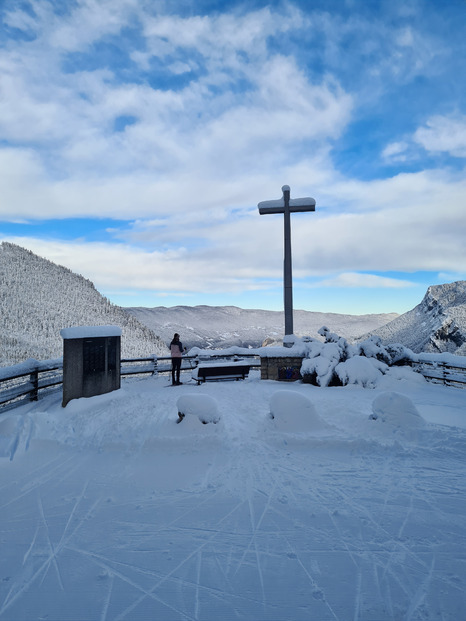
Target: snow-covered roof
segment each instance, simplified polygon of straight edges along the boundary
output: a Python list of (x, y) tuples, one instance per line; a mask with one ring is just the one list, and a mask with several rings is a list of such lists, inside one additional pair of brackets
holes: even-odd
[(122, 332), (120, 327), (113, 325), (105, 325), (101, 326), (82, 326), (65, 328), (60, 331), (60, 333), (63, 339), (73, 339), (99, 337), (121, 336)]

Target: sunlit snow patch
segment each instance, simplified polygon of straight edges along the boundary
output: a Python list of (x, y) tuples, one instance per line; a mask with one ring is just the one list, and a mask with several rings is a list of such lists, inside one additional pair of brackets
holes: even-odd
[(182, 422), (185, 424), (192, 419), (200, 421), (202, 424), (217, 423), (220, 419), (217, 401), (209, 395), (201, 394), (187, 394), (179, 397), (177, 401), (177, 408), (179, 417), (177, 422)]
[(270, 399), (270, 415), (274, 422), (276, 428), (282, 431), (295, 432), (308, 431), (306, 432), (319, 431), (329, 428), (327, 424), (317, 413), (313, 404), (306, 396), (291, 390), (281, 390), (274, 393)]

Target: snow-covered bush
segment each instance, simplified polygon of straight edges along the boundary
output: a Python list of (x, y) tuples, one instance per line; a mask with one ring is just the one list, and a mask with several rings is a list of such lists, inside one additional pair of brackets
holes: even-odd
[(382, 340), (377, 336), (372, 336), (358, 344), (358, 348), (361, 356), (368, 358), (374, 358), (378, 360), (382, 361), (389, 365), (390, 361), (390, 356), (388, 352), (382, 343)]
[(303, 361), (301, 368), (301, 373), (304, 383), (309, 383), (323, 387), (341, 385), (341, 382), (335, 372), (336, 365), (342, 360), (344, 353), (337, 343), (322, 343), (314, 340), (310, 347), (306, 357)]
[(398, 365), (409, 364), (414, 358), (413, 352), (401, 344), (398, 343), (383, 345), (381, 338), (375, 335), (374, 335), (359, 343), (358, 346), (360, 354), (369, 358), (375, 358), (391, 366), (394, 365)]
[(307, 348), (306, 356), (302, 363), (301, 372), (304, 382), (323, 387), (340, 386), (350, 384), (357, 384), (367, 387), (375, 387), (378, 381), (388, 370), (391, 365), (408, 363), (414, 359), (411, 351), (401, 345), (384, 345), (379, 337), (373, 336), (357, 344), (353, 345), (324, 326), (317, 332), (325, 338), (324, 342), (313, 340), (306, 344)]
[(340, 363), (336, 366), (335, 371), (343, 385), (352, 384), (360, 385), (366, 388), (374, 388), (381, 377), (385, 374), (389, 367), (385, 363), (373, 358), (367, 358), (363, 356), (355, 356), (345, 361)]
[(313, 340), (306, 343), (307, 347), (306, 357), (303, 361), (301, 369), (301, 374), (305, 383), (309, 383), (323, 387), (341, 385), (341, 381), (338, 376), (335, 370), (337, 365), (345, 360), (353, 354), (353, 347), (343, 338), (331, 332), (328, 328), (324, 326), (317, 332), (326, 339), (324, 342)]

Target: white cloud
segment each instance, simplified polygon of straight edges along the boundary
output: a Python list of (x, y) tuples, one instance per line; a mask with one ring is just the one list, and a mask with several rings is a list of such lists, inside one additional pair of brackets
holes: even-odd
[(45, 240), (23, 237), (6, 237), (4, 241), (10, 241), (90, 279), (101, 292), (111, 290), (119, 293), (131, 290), (136, 291), (183, 293), (198, 292), (238, 292), (246, 290), (260, 290), (270, 287), (270, 282), (266, 283), (259, 277), (255, 268), (220, 260), (216, 261), (213, 255), (201, 252), (198, 256), (182, 247), (161, 251), (146, 251), (123, 244), (115, 244), (96, 242)]
[[(90, 215), (148, 217), (151, 203), (155, 214), (164, 209), (154, 197), (163, 197), (171, 209), (180, 210), (188, 195), (194, 203), (225, 204), (245, 200), (245, 190), (266, 187), (274, 176), (302, 161), (298, 151), (311, 145), (316, 157), (328, 151), (328, 143), (340, 135), (351, 116), (352, 99), (331, 76), (311, 81), (293, 57), (270, 53), (267, 42), (269, 35), (304, 27), (307, 17), (292, 7), (280, 13), (265, 9), (256, 12), (184, 19), (176, 16), (151, 18), (136, 1), (94, 3), (89, 0), (81, 2), (66, 16), (51, 15), (37, 2), (36, 30), (40, 35), (36, 41), (7, 51), (0, 62), (3, 79), (0, 103), (0, 135), (12, 144), (35, 150), (37, 160), (35, 174), (29, 184), (9, 184), (8, 174), (0, 168), (9, 200), (1, 202), (0, 217), (33, 217), (31, 203), (41, 205), (34, 217)], [(120, 83), (109, 68), (67, 73), (62, 71), (63, 54), (73, 50), (86, 50), (87, 44), (105, 34), (114, 33), (127, 22), (130, 11), (143, 18), (149, 54), (161, 53), (151, 48), (162, 39), (181, 56), (172, 56), (167, 70), (178, 72), (197, 65), (190, 55), (193, 45), (205, 64), (199, 74), (180, 90), (153, 88), (147, 83)], [(113, 131), (116, 118), (130, 115), (135, 122), (118, 133)], [(21, 150), (15, 160), (24, 159), (24, 178), (28, 178), (28, 157)], [(11, 23), (27, 19), (20, 11), (10, 15)], [(10, 148), (0, 155), (6, 160), (11, 154)], [(80, 31), (91, 24), (85, 34)]]
[[(263, 59), (267, 52), (267, 36), (289, 33), (296, 29), (302, 29), (309, 25), (309, 20), (303, 12), (289, 4), (284, 11), (272, 11), (269, 7), (245, 13), (230, 13), (196, 16), (184, 18), (177, 15), (161, 15), (153, 16), (146, 14), (143, 21), (148, 50), (156, 57), (173, 55), (179, 52), (193, 52), (203, 57), (210, 71), (239, 69), (244, 73), (252, 75), (253, 67), (248, 67), (247, 61), (259, 58)], [(248, 58), (242, 58), (239, 54), (246, 54)]]
[(408, 154), (407, 154), (409, 147), (408, 143), (405, 141), (401, 141), (397, 142), (393, 142), (386, 146), (382, 152), (382, 158), (388, 161), (395, 162), (405, 162), (408, 158)]
[[(257, 191), (252, 207), (236, 212), (227, 206), (203, 205), (202, 201), (189, 203), (189, 195), (184, 202), (185, 211), (169, 210), (163, 200), (159, 218), (152, 221), (140, 220), (127, 230), (112, 230), (116, 243), (61, 242), (56, 240), (18, 239), (13, 241), (85, 275), (100, 288), (115, 290), (131, 287), (150, 291), (205, 292), (262, 289), (267, 278), (280, 283), (283, 261), (283, 220), (281, 216), (259, 216), (256, 203), (276, 196)], [(434, 174), (419, 173), (379, 182), (373, 186), (360, 181), (352, 199), (360, 197), (359, 212), (330, 211), (318, 198), (316, 213), (292, 215), (292, 239), (294, 277), (305, 283), (307, 279), (330, 276), (332, 286), (391, 287), (407, 286), (410, 280), (400, 280), (371, 275), (366, 272), (391, 272), (441, 271), (453, 273), (466, 263), (466, 223), (463, 216), (465, 181)], [(252, 202), (250, 188), (246, 187), (243, 194)], [(336, 183), (333, 198), (338, 201), (339, 187)], [(336, 273), (344, 274), (335, 280), (332, 275)], [(379, 204), (374, 198), (382, 196)]]
[(466, 157), (466, 115), (442, 116), (432, 116), (426, 123), (426, 126), (418, 129), (414, 135), (414, 140), (428, 151), (435, 152), (445, 152), (455, 157), (463, 158)]
[(314, 287), (350, 288), (403, 288), (415, 286), (415, 284), (409, 281), (405, 280), (384, 277), (372, 274), (349, 272), (340, 274), (334, 278), (328, 279), (315, 283)]
[(437, 278), (440, 283), (453, 282), (462, 280), (466, 280), (466, 271), (458, 272), (457, 270), (456, 272), (452, 272), (448, 273), (442, 272), (437, 275)]
[[(415, 25), (398, 28), (373, 15), (374, 19), (363, 18), (356, 12), (346, 21), (341, 15), (300, 10), (290, 4), (253, 11), (239, 10), (187, 18), (157, 12), (158, 4), (129, 0), (80, 0), (61, 15), (53, 13), (51, 3), (34, 0), (35, 17), (19, 9), (6, 15), (6, 24), (37, 35), (36, 40), (9, 42), (0, 58), (1, 87), (0, 118), (0, 218), (7, 220), (78, 217), (139, 220), (125, 231), (113, 231), (115, 244), (25, 239), (24, 245), (90, 277), (100, 287), (115, 290), (129, 286), (158, 291), (231, 290), (263, 287), (266, 280), (281, 281), (283, 227), (280, 217), (258, 217), (257, 202), (278, 197), (283, 183), (292, 185), (292, 196), (311, 195), (317, 199), (317, 213), (292, 217), (295, 276), (304, 279), (342, 274), (334, 282), (343, 286), (391, 286), (392, 280), (356, 272), (417, 270), (454, 271), (464, 262), (464, 198), (466, 187), (463, 176), (439, 170), (397, 175), (390, 179), (362, 179), (338, 171), (339, 145), (358, 157), (368, 136), (360, 136), (360, 144), (336, 141), (351, 134), (350, 124), (358, 104), (367, 111), (383, 90), (434, 70), (432, 61), (444, 52)], [(434, 116), (411, 137), (393, 135), (381, 155), (388, 162), (401, 164), (424, 150), (465, 156), (465, 116)], [(81, 67), (70, 62), (92, 51), (94, 42), (114, 41), (126, 24), (138, 29), (135, 47), (126, 39), (124, 52), (134, 64), (123, 80), (120, 67), (91, 64)], [(283, 38), (298, 42), (294, 47), (274, 47), (271, 41)], [(126, 116), (135, 121), (114, 132), (116, 120)], [(123, 258), (120, 272), (114, 271), (119, 257)], [(313, 69), (322, 62), (324, 71)]]

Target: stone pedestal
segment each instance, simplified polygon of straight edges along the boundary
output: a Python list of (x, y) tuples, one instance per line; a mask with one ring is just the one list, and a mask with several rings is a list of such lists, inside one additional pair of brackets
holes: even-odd
[(261, 379), (265, 380), (266, 379), (278, 381), (294, 381), (302, 379), (300, 371), (302, 365), (303, 357), (299, 356), (282, 357), (261, 357)]

